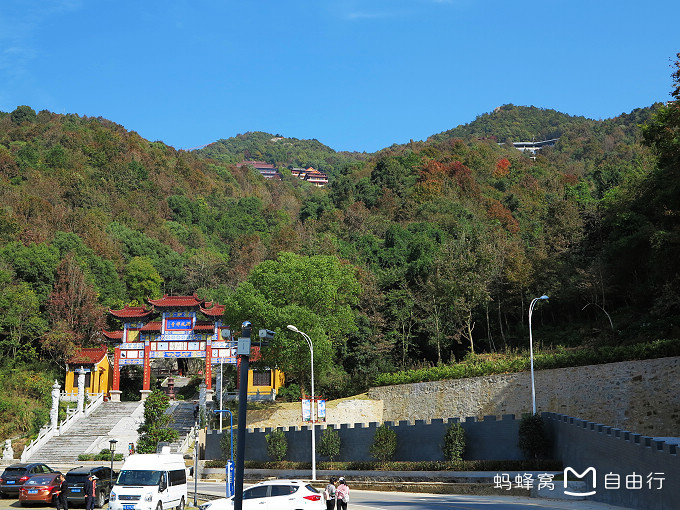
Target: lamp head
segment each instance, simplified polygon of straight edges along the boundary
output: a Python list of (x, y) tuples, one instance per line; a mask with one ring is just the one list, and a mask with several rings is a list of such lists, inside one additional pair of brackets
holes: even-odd
[(546, 300), (550, 298), (546, 295), (543, 295), (538, 299), (542, 300)]
[(287, 325), (287, 329), (288, 329), (294, 332), (299, 332), (299, 331), (296, 326), (292, 325)]

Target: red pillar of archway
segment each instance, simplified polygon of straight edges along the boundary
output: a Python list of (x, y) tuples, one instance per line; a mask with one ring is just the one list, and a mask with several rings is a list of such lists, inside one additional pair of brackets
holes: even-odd
[(206, 342), (206, 354), (205, 358), (206, 362), (205, 367), (205, 383), (208, 390), (212, 389), (212, 365), (211, 361), (212, 355), (212, 347), (210, 342)]
[(151, 373), (150, 360), (150, 343), (147, 339), (144, 346), (144, 360), (143, 383), (143, 391), (150, 391), (150, 377)]

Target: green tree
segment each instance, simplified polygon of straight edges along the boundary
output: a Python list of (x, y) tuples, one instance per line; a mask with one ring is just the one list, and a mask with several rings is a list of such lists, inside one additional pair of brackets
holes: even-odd
[(0, 272), (5, 278), (5, 282), (0, 293), (0, 350), (5, 358), (9, 358), (15, 361), (33, 361), (37, 358), (36, 341), (47, 328), (47, 324), (40, 314), (40, 305), (38, 297), (28, 284), (22, 281), (17, 284), (7, 284), (7, 272)]
[(29, 106), (25, 105), (20, 105), (11, 113), (10, 117), (13, 123), (19, 125), (25, 122), (33, 122), (37, 119), (37, 115), (34, 109)]
[(377, 428), (374, 437), (373, 442), (369, 449), (369, 453), (383, 463), (392, 459), (396, 453), (397, 445), (397, 434), (393, 429), (384, 424)]
[(138, 429), (139, 435), (137, 450), (140, 453), (156, 453), (158, 442), (170, 442), (175, 441), (178, 437), (178, 431), (168, 427), (171, 417), (165, 413), (169, 405), (169, 399), (167, 395), (156, 388), (147, 398), (144, 404), (144, 422)]
[(524, 454), (527, 459), (536, 459), (544, 457), (547, 454), (549, 446), (549, 441), (542, 417), (537, 414), (535, 415), (527, 415), (523, 416), (519, 426), (518, 437), (518, 445), (520, 449)]
[(322, 432), (319, 444), (317, 447), (317, 452), (322, 456), (328, 457), (331, 462), (339, 455), (341, 447), (341, 439), (336, 429), (332, 427), (327, 427)]
[(285, 434), (282, 429), (277, 428), (265, 436), (267, 447), (267, 454), (272, 459), (279, 462), (285, 458), (288, 448), (288, 442)]
[(133, 257), (126, 266), (124, 278), (128, 291), (128, 296), (131, 302), (133, 301), (139, 304), (143, 304), (145, 299), (150, 298), (157, 298), (161, 297), (161, 287), (163, 280), (151, 261), (144, 257)]
[(348, 335), (357, 330), (353, 307), (357, 304), (361, 289), (355, 268), (331, 256), (317, 256), (307, 257), (289, 253), (281, 253), (277, 259), (263, 262), (252, 270), (247, 281), (238, 286), (236, 291), (225, 297), (225, 322), (238, 325), (245, 320), (250, 320), (256, 328), (267, 328), (277, 332), (274, 340), (264, 352), (265, 356), (264, 362), (277, 366), (298, 382), (309, 381), (310, 369), (310, 354), (308, 346), (301, 336), (287, 330), (287, 324), (293, 324), (310, 336), (313, 344), (315, 361), (315, 376), (322, 377), (328, 370), (336, 368), (336, 351), (344, 346)]
[(444, 437), (443, 451), (445, 459), (449, 461), (458, 461), (462, 460), (466, 445), (465, 432), (460, 423), (453, 423), (448, 427)]

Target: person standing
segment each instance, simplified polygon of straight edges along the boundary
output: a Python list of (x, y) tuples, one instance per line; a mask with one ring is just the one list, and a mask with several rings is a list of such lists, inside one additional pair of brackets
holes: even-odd
[(96, 480), (99, 478), (92, 474), (90, 474), (85, 484), (85, 492), (86, 506), (86, 510), (93, 510), (95, 505), (96, 493)]
[(326, 502), (326, 506), (327, 510), (335, 510), (336, 500), (335, 502), (336, 490), (335, 484), (336, 480), (335, 477), (330, 477), (329, 483), (326, 486), (324, 492), (324, 499)]
[(338, 481), (338, 485), (336, 489), (337, 510), (346, 510), (349, 499), (350, 489), (346, 482), (345, 477), (340, 477)]
[(59, 489), (56, 493), (55, 500), (56, 510), (68, 510), (68, 502), (66, 493), (67, 485), (66, 487), (65, 477), (62, 475), (60, 475), (57, 480), (59, 484)]

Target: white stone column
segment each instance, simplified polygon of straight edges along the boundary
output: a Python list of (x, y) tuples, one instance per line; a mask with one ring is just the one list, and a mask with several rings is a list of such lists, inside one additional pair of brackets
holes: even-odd
[(57, 431), (58, 423), (58, 413), (59, 409), (60, 389), (61, 387), (55, 378), (54, 384), (52, 387), (51, 395), (52, 397), (52, 404), (50, 414), (51, 426), (54, 431)]
[(81, 366), (78, 372), (78, 385), (77, 408), (77, 413), (84, 413), (85, 389), (85, 369)]
[(207, 419), (206, 407), (207, 403), (207, 398), (206, 385), (203, 381), (199, 385), (199, 424), (201, 428), (206, 426), (205, 420)]

